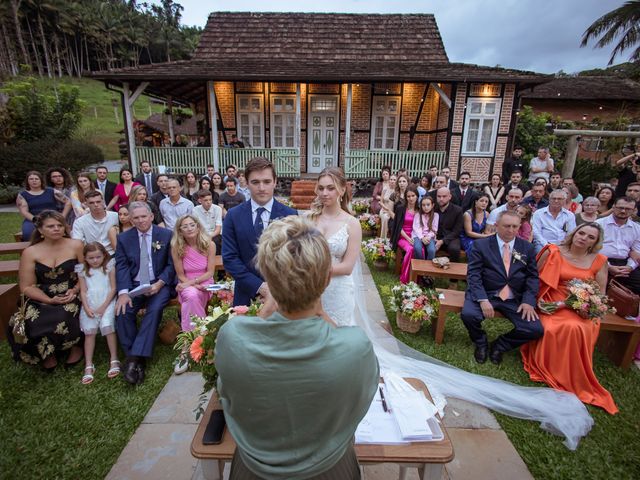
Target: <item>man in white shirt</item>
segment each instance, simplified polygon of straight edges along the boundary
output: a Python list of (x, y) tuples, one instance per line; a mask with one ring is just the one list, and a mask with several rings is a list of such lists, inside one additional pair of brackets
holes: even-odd
[(194, 208), (192, 214), (198, 219), (205, 229), (209, 237), (212, 238), (216, 246), (216, 252), (221, 253), (221, 240), (222, 218), (222, 209), (220, 206), (213, 204), (212, 193), (211, 191), (202, 189), (197, 193), (200, 204)]
[(168, 181), (167, 188), (168, 197), (160, 201), (160, 211), (165, 224), (166, 228), (173, 230), (177, 219), (183, 215), (192, 213), (194, 206), (191, 201), (181, 196), (181, 191), (180, 182), (176, 179), (172, 179)]
[(638, 267), (640, 263), (640, 225), (630, 219), (636, 210), (636, 204), (634, 200), (628, 197), (621, 197), (615, 201), (612, 214), (596, 221), (604, 230), (604, 240), (603, 247), (599, 252), (608, 257), (608, 269), (610, 278), (615, 278), (636, 293), (640, 295), (640, 271)]
[(115, 252), (115, 247), (109, 239), (109, 233), (112, 228), (118, 228), (119, 225), (118, 214), (112, 211), (107, 211), (104, 199), (99, 191), (95, 190), (85, 194), (85, 201), (90, 211), (89, 215), (84, 215), (76, 219), (73, 225), (72, 234), (72, 238), (82, 240), (85, 244), (93, 242), (100, 242), (112, 257)]
[(487, 220), (487, 224), (486, 233), (495, 233), (495, 227), (498, 218), (500, 214), (504, 211), (508, 211), (515, 212), (518, 206), (522, 201), (523, 197), (523, 193), (521, 189), (517, 188), (514, 188), (507, 193), (507, 203), (499, 207), (494, 209), (490, 214)]
[(567, 234), (576, 227), (575, 216), (572, 212), (566, 209), (562, 206), (566, 200), (568, 194), (563, 190), (554, 190), (549, 196), (549, 206), (538, 210), (532, 216), (533, 242), (536, 249), (536, 255), (546, 245), (550, 243), (558, 245), (563, 241)]

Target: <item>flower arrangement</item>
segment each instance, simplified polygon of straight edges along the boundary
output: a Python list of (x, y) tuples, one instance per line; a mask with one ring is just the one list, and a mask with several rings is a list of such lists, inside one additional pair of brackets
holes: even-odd
[(437, 315), (440, 304), (436, 290), (424, 290), (414, 282), (410, 282), (406, 284), (400, 284), (392, 287), (392, 293), (390, 302), (391, 310), (397, 312), (412, 322), (417, 323), (421, 323)]
[(391, 243), (388, 239), (380, 238), (372, 238), (367, 240), (362, 240), (362, 250), (366, 259), (373, 262), (383, 260), (389, 263), (395, 259), (395, 253), (393, 250)]
[(291, 198), (283, 197), (276, 197), (276, 200), (280, 203), (291, 208), (295, 208), (294, 203), (289, 199)]
[(357, 217), (363, 231), (372, 231), (376, 229), (380, 226), (380, 219), (379, 215), (366, 213), (363, 213)]
[(233, 304), (234, 280), (228, 280), (223, 283), (223, 287), (219, 290), (215, 291), (212, 296), (208, 303), (209, 307), (216, 307), (229, 308)]
[(354, 199), (351, 204), (351, 207), (355, 214), (358, 215), (368, 212), (371, 204), (371, 200), (366, 198), (362, 198), (358, 199)]
[(616, 309), (609, 305), (609, 298), (600, 292), (600, 286), (593, 280), (582, 280), (574, 278), (566, 283), (568, 294), (567, 298), (563, 301), (553, 302), (547, 302), (539, 301), (538, 307), (542, 313), (548, 314), (552, 314), (560, 308), (566, 307), (576, 311), (581, 317), (596, 322), (605, 315), (609, 313), (615, 313)]

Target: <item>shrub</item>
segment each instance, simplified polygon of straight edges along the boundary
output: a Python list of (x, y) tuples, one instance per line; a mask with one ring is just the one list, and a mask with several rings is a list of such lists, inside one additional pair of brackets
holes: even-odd
[[(597, 162), (591, 159), (581, 158), (577, 158), (572, 176), (581, 194), (585, 197), (595, 193), (591, 182), (608, 182), (609, 179), (617, 176), (618, 171), (607, 162)], [(561, 172), (564, 161), (563, 159), (556, 161), (556, 168)]]
[(7, 204), (15, 202), (17, 195), (22, 189), (22, 187), (17, 185), (0, 185), (0, 204)]
[(74, 173), (78, 172), (90, 165), (104, 162), (104, 156), (99, 148), (83, 140), (67, 140), (61, 141), (41, 140), (12, 146), (0, 147), (0, 170), (1, 174), (0, 183), (22, 185), (28, 170), (36, 170), (44, 173), (51, 166), (63, 167)]

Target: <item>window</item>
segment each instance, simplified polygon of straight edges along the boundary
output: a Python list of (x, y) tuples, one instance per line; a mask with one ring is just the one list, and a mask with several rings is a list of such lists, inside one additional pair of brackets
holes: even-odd
[(295, 127), (295, 96), (271, 96), (271, 146), (274, 148), (289, 148), (294, 147)]
[(394, 150), (398, 142), (399, 119), (400, 107), (400, 97), (374, 96), (373, 103), (371, 146), (372, 149)]
[(264, 147), (263, 108), (263, 95), (237, 95), (237, 114), (238, 136), (240, 141), (244, 142), (246, 147), (251, 147), (260, 148)]
[(463, 141), (463, 154), (471, 154), (488, 156), (493, 155), (495, 146), (500, 110), (500, 100), (492, 99), (477, 99), (473, 98), (468, 100), (467, 105)]

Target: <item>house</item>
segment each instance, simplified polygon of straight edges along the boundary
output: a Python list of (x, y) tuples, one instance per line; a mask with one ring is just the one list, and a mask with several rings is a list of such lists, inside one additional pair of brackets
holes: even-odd
[[(486, 181), (492, 172), (499, 171), (514, 138), (515, 104), (519, 92), (549, 80), (547, 76), (523, 71), (450, 62), (433, 14), (230, 13), (212, 12), (193, 59), (94, 73), (92, 77), (122, 91), (126, 122), (132, 124), (131, 105), (140, 94), (158, 97), (168, 102), (190, 106), (196, 118), (203, 121), (212, 141), (210, 148), (151, 148), (128, 144), (133, 169), (141, 159), (160, 162), (179, 172), (194, 168), (202, 170), (207, 163), (214, 163), (219, 170), (230, 164), (242, 166), (251, 156), (262, 155), (273, 159), (280, 176), (298, 177), (302, 174), (318, 174), (325, 166), (340, 165), (351, 179), (377, 177), (382, 166), (406, 167), (413, 176), (425, 172), (430, 165), (450, 166), (453, 172), (470, 171), (475, 181)], [(231, 149), (222, 147), (235, 132), (248, 149)]]

